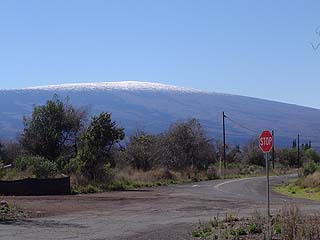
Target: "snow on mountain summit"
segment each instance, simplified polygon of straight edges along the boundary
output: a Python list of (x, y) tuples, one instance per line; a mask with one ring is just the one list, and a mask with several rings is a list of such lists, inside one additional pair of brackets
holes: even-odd
[(158, 83), (145, 82), (131, 81), (124, 81), (120, 82), (108, 82), (86, 83), (65, 84), (57, 85), (52, 85), (32, 87), (25, 88), (22, 90), (45, 90), (49, 91), (56, 90), (66, 90), (70, 91), (85, 90), (130, 90), (134, 91), (138, 90), (159, 91), (167, 91), (190, 92), (204, 92), (202, 91), (183, 87), (179, 87), (171, 85), (167, 85)]

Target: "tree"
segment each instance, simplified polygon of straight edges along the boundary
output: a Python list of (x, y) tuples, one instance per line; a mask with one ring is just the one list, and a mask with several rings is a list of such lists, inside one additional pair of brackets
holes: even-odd
[(162, 159), (162, 164), (170, 168), (179, 169), (183, 169), (187, 167), (195, 167), (199, 169), (206, 169), (210, 164), (214, 163), (215, 159), (215, 153), (214, 148), (209, 139), (207, 139), (201, 125), (197, 119), (191, 119), (185, 122), (173, 124), (169, 129), (168, 133), (164, 134), (162, 138), (162, 146), (161, 151), (159, 155)]
[(112, 165), (114, 165), (111, 152), (113, 147), (122, 140), (125, 138), (124, 129), (117, 126), (116, 122), (111, 120), (111, 114), (107, 113), (102, 113), (98, 116), (93, 117), (91, 122), (88, 128), (85, 132), (81, 138), (79, 153), (79, 157), (83, 163), (83, 167), (82, 171), (92, 180), (94, 180), (103, 176), (103, 171), (105, 164), (109, 163)]
[(240, 162), (242, 157), (242, 153), (240, 149), (240, 146), (238, 145), (233, 148), (227, 153), (227, 158), (228, 162)]
[(265, 166), (265, 163), (263, 154), (258, 145), (258, 139), (251, 139), (244, 148), (243, 151), (244, 161), (250, 164), (256, 165)]
[(296, 166), (297, 166), (298, 159), (297, 156), (297, 149), (295, 148), (288, 148), (286, 149), (281, 149), (277, 151), (277, 155), (279, 159), (279, 163), (285, 166), (291, 166), (289, 167)]
[(130, 141), (127, 146), (125, 153), (126, 162), (127, 162), (134, 167), (138, 169), (142, 169), (144, 171), (150, 170), (153, 166), (154, 168), (155, 163), (157, 148), (156, 149), (158, 137), (156, 136), (147, 134), (143, 132), (142, 132), (130, 137)]
[(320, 155), (318, 155), (316, 151), (310, 148), (306, 150), (305, 153), (306, 157), (307, 157), (316, 163), (319, 163), (320, 161)]
[(297, 147), (297, 143), (296, 139), (294, 139), (292, 145), (292, 147), (293, 149)]
[(11, 141), (4, 141), (0, 143), (0, 160), (2, 160), (5, 165), (12, 164), (14, 163), (17, 158), (23, 155), (23, 152), (19, 143)]
[(24, 129), (20, 139), (20, 142), (23, 148), (31, 155), (43, 157), (51, 161), (54, 161), (62, 155), (66, 156), (67, 155), (71, 157), (76, 152), (77, 140), (83, 126), (84, 121), (86, 117), (86, 111), (80, 109), (76, 109), (67, 102), (62, 102), (56, 94), (52, 100), (47, 101), (46, 105), (39, 106), (35, 106), (31, 117), (24, 117)]
[(0, 159), (2, 162), (5, 158), (5, 153), (4, 146), (2, 142), (0, 142)]

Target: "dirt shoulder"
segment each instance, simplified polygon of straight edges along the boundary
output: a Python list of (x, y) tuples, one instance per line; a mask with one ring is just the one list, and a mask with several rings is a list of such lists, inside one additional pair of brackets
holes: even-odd
[[(17, 222), (6, 225), (0, 225), (0, 238), (23, 239), (23, 240), (36, 239), (139, 239), (191, 239), (192, 226), (196, 225), (199, 220), (207, 220), (220, 214), (231, 213), (238, 216), (249, 216), (256, 210), (265, 211), (265, 178), (259, 176), (258, 178), (227, 180), (217, 180), (198, 183), (146, 189), (137, 191), (111, 192), (84, 195), (62, 196), (16, 197), (3, 197), (8, 201), (23, 209), (35, 212), (40, 218), (34, 218), (28, 221)], [(271, 205), (273, 213), (284, 204), (297, 204), (304, 211), (314, 212), (320, 210), (319, 204), (311, 201), (289, 198), (272, 192), (271, 199)], [(288, 177), (271, 177), (272, 185), (279, 184), (283, 181), (287, 181)]]
[(56, 216), (89, 211), (103, 211), (111, 209), (138, 201), (140, 202), (149, 201), (158, 198), (162, 191), (160, 187), (155, 190), (153, 189), (146, 189), (117, 192), (110, 192), (91, 194), (84, 194), (61, 196), (2, 196), (0, 199), (8, 202), (23, 210), (30, 212), (30, 217), (45, 217)]

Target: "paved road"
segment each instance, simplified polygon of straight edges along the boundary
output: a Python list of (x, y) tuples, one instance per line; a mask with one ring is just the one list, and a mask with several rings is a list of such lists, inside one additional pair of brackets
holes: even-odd
[[(39, 209), (44, 211), (47, 206), (56, 209), (57, 215), (12, 223), (0, 224), (0, 239), (21, 239), (25, 240), (46, 239), (136, 239), (140, 240), (151, 239), (191, 239), (190, 233), (194, 225), (200, 220), (205, 220), (227, 212), (243, 216), (250, 215), (256, 209), (265, 212), (265, 177), (229, 180), (217, 180), (191, 184), (155, 188), (150, 190), (73, 196), (69, 197), (20, 197), (8, 199), (27, 208), (36, 203)], [(272, 202), (271, 206), (274, 213), (284, 205), (295, 204), (308, 213), (313, 213), (320, 210), (320, 204), (312, 201), (297, 199), (291, 199), (272, 192), (271, 197)], [(288, 180), (291, 176), (283, 176), (279, 177), (271, 177), (271, 185), (278, 184)], [(71, 211), (65, 211), (67, 203), (72, 206)]]

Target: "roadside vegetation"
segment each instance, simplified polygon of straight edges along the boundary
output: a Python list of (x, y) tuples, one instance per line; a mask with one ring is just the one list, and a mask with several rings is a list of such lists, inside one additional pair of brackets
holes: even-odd
[[(194, 119), (174, 123), (164, 132), (157, 134), (148, 133), (142, 129), (137, 129), (135, 133), (129, 136), (125, 136), (124, 128), (113, 120), (111, 113), (103, 112), (89, 119), (86, 108), (72, 106), (69, 99), (61, 100), (57, 95), (43, 105), (34, 107), (32, 115), (23, 118), (24, 129), (16, 141), (10, 141), (2, 140), (0, 144), (0, 180), (14, 180), (26, 178), (56, 178), (70, 175), (73, 193), (89, 193), (110, 190), (127, 190), (133, 188), (159, 186), (180, 183), (193, 182), (220, 178), (258, 176), (264, 174), (265, 161), (259, 148), (257, 139), (253, 139), (243, 146), (227, 146), (226, 169), (222, 169), (221, 159), (223, 151), (222, 144), (209, 138), (198, 120)], [(312, 150), (311, 143), (304, 145), (303, 161), (298, 162), (296, 149), (276, 149), (276, 167), (271, 174), (285, 174), (298, 167), (304, 162), (319, 162), (319, 155)]]
[(289, 206), (287, 207), (283, 207), (278, 213), (271, 217), (269, 228), (267, 222), (266, 217), (258, 212), (254, 212), (250, 218), (239, 218), (234, 215), (226, 214), (222, 216), (217, 216), (209, 221), (201, 222), (200, 220), (197, 227), (191, 233), (195, 239), (205, 239), (228, 240), (234, 240), (243, 239), (250, 240), (267, 239), (268, 228), (270, 236), (274, 240), (282, 239), (291, 240), (316, 240), (320, 239), (320, 216), (315, 215), (311, 216), (303, 215), (296, 206)]
[(4, 222), (11, 221), (19, 220), (27, 218), (29, 215), (29, 213), (25, 211), (19, 209), (15, 206), (6, 202), (7, 201), (1, 201), (0, 204), (0, 222)]
[(274, 190), (282, 194), (292, 197), (303, 198), (313, 200), (320, 201), (320, 167), (319, 162), (318, 155), (314, 155), (314, 153), (312, 153), (316, 158), (312, 161), (307, 162), (299, 172), (298, 179), (292, 181), (283, 185), (275, 187)]

